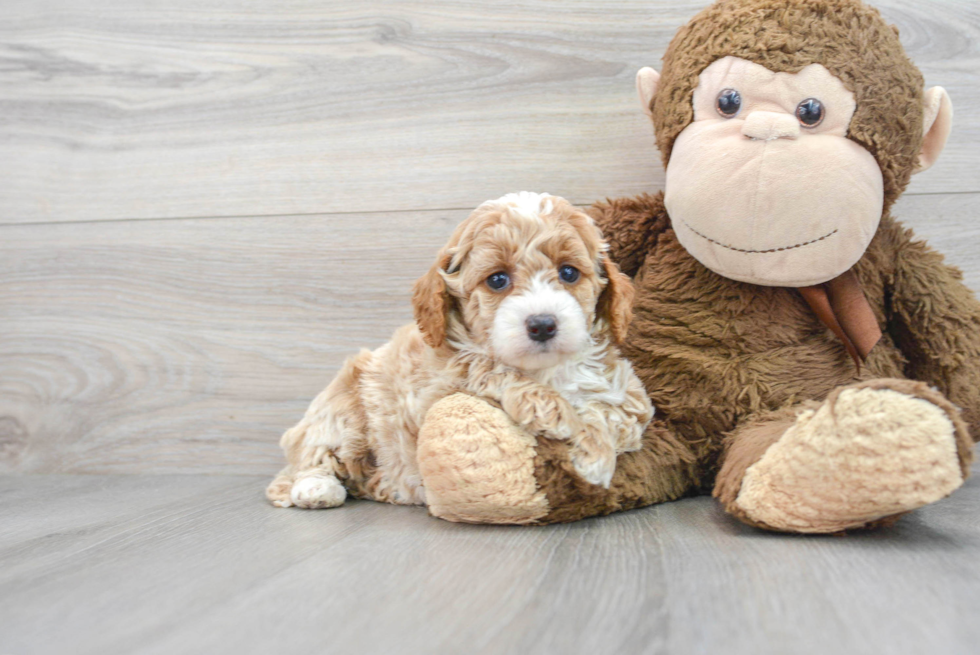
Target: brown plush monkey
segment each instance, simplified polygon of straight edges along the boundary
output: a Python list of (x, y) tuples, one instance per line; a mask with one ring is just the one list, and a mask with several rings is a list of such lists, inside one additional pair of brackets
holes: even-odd
[(653, 123), (667, 173), (665, 193), (597, 204), (592, 213), (611, 244), (613, 257), (636, 283), (635, 319), (625, 347), (657, 410), (641, 451), (622, 455), (609, 490), (584, 483), (569, 466), (565, 444), (524, 435), (483, 400), (460, 395), (433, 406), (420, 439), (419, 459), (431, 512), (449, 520), (538, 523), (565, 521), (663, 501), (698, 492), (712, 492), (732, 515), (766, 529), (799, 532), (832, 532), (880, 524), (954, 492), (968, 475), (974, 435), (980, 435), (980, 306), (954, 269), (890, 217), (889, 210), (914, 173), (933, 164), (950, 131), (951, 103), (941, 87), (924, 91), (922, 76), (905, 55), (895, 32), (876, 11), (855, 0), (723, 0), (698, 14), (670, 43), (660, 75), (647, 67), (637, 75), (638, 90)]

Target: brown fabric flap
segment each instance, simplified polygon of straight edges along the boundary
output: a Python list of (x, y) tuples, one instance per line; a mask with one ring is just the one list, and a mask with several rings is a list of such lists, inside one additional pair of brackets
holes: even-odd
[(882, 333), (873, 311), (864, 294), (856, 275), (852, 269), (826, 283), (830, 304), (839, 323), (863, 359), (867, 358), (868, 354), (881, 338)]
[(846, 334), (838, 321), (831, 304), (827, 291), (823, 285), (815, 285), (817, 286), (801, 287), (798, 290), (821, 322), (828, 328), (841, 340), (859, 371), (862, 358), (856, 347)]
[(822, 323), (832, 331), (843, 343), (859, 371), (862, 363), (883, 334), (854, 272), (850, 270), (824, 284), (798, 288), (800, 293)]

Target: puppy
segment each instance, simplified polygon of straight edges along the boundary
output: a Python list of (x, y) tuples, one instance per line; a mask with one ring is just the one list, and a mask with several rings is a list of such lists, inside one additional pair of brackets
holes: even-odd
[(398, 329), (391, 341), (374, 351), (365, 351), (347, 360), (336, 378), (312, 403), (303, 419), (280, 439), (288, 465), (268, 487), (266, 496), (278, 507), (322, 508), (342, 505), (347, 495), (400, 504), (425, 504), (425, 493), (416, 460), (416, 440), (428, 409), (439, 400), (459, 391), (491, 400), (527, 431), (555, 439), (569, 440), (571, 462), (588, 482), (609, 487), (618, 453), (637, 449), (653, 411), (646, 391), (614, 344), (623, 342), (631, 316), (632, 284), (605, 255), (606, 246), (590, 217), (559, 197), (523, 192), (484, 203), (459, 225), (429, 272), (415, 284), (413, 299), (416, 322)]

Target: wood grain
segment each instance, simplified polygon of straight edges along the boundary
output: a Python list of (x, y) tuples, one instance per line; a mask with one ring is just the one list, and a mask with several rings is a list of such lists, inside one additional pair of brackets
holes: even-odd
[[(560, 2), (553, 0), (484, 4), (459, 0), (380, 2), (230, 2), (226, 0), (43, 2), (17, 0), (0, 9), (0, 223), (261, 215), (468, 208), (487, 198), (518, 189), (556, 192), (582, 204), (659, 187), (663, 177), (651, 132), (634, 99), (633, 76), (642, 65), (657, 65), (673, 33), (707, 2), (633, 0)], [(912, 182), (910, 193), (980, 192), (980, 173), (975, 154), (980, 143), (980, 115), (971, 109), (980, 103), (980, 10), (974, 0), (884, 0), (875, 3), (900, 29), (909, 53), (929, 83), (947, 87), (957, 108), (954, 136), (938, 165)]]
[[(411, 319), (410, 289), (465, 212), (410, 212), (328, 216), (80, 223), (0, 227), (0, 471), (110, 473), (273, 473), (279, 465), (278, 435), (298, 420), (310, 399), (324, 387), (347, 356), (385, 342), (395, 328)], [(903, 197), (894, 213), (947, 253), (950, 261), (964, 269), (967, 285), (980, 290), (980, 262), (975, 255), (980, 236), (976, 213), (980, 193)]]
[(277, 436), (300, 417), (310, 399), (326, 384), (347, 355), (385, 342), (396, 327), (411, 320), (410, 285), (431, 265), (437, 250), (462, 216), (448, 213), (210, 220), (158, 221), (6, 227), (0, 247), (0, 421), (1, 467), (29, 471), (224, 472), (269, 472), (278, 460)]
[(913, 513), (893, 528), (841, 538), (774, 535), (750, 529), (723, 514), (713, 499), (700, 497), (571, 524), (540, 528), (455, 525), (426, 516), (425, 510), (354, 501), (331, 511), (278, 510), (262, 502), (264, 478), (244, 476), (0, 476), (0, 522), (6, 529), (0, 542), (0, 652), (22, 654), (64, 652), (84, 654), (213, 652), (440, 653), (797, 653), (802, 654), (973, 653), (980, 633), (972, 611), (980, 600), (980, 480), (975, 476), (948, 499)]

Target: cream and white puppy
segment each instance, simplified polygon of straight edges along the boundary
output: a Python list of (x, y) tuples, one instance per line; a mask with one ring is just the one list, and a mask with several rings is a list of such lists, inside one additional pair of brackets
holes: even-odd
[(590, 217), (559, 197), (523, 192), (484, 203), (459, 225), (430, 271), (416, 283), (413, 298), (416, 322), (402, 327), (385, 346), (350, 357), (334, 380), (312, 403), (304, 418), (280, 440), (289, 464), (267, 488), (267, 497), (278, 507), (328, 508), (342, 504), (348, 495), (401, 504), (425, 504), (425, 494), (416, 459), (416, 440), (428, 410), (436, 401), (460, 391), (496, 402), (516, 423), (536, 434), (570, 441), (571, 461), (588, 482), (609, 487), (618, 453), (638, 449), (653, 412), (646, 390), (615, 346), (624, 338), (631, 315), (632, 284), (605, 255), (606, 246)]

